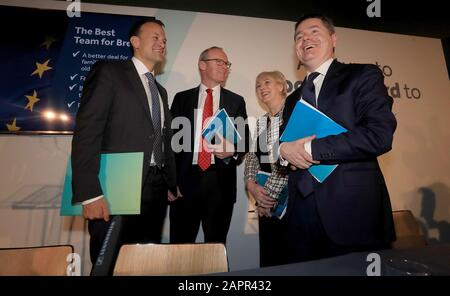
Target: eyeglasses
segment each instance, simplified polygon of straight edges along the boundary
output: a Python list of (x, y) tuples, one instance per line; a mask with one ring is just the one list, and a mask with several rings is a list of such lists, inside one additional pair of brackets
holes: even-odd
[(201, 61), (215, 61), (218, 66), (223, 66), (225, 65), (229, 70), (231, 67), (232, 63), (228, 61), (223, 60), (218, 58), (215, 58), (211, 59), (205, 59)]

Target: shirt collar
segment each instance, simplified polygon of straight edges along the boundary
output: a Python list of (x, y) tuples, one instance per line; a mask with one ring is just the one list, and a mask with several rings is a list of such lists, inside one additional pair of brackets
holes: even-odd
[[(330, 66), (333, 61), (333, 58), (330, 58), (320, 65), (314, 72), (317, 72), (324, 76), (325, 76), (328, 71), (328, 70)], [(310, 76), (308, 75), (312, 72), (308, 72), (307, 75)]]
[[(200, 85), (200, 93), (205, 93), (208, 88), (209, 87), (205, 86), (202, 82)], [(211, 89), (214, 91), (212, 92), (217, 94), (220, 90), (220, 84), (217, 85)]]
[(267, 117), (270, 119), (270, 118), (274, 118), (279, 117), (283, 114), (285, 103), (285, 101), (284, 101), (282, 106), (281, 108), (275, 115), (271, 116), (270, 112), (268, 112), (264, 115)]
[(154, 71), (149, 71), (147, 67), (144, 64), (144, 63), (137, 58), (133, 56), (132, 59), (132, 61), (139, 75), (144, 75), (148, 72), (152, 73), (153, 77), (154, 75)]

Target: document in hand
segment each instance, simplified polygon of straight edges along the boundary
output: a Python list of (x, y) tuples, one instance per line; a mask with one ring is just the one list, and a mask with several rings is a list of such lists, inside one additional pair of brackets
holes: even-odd
[[(302, 99), (303, 100), (298, 101), (292, 113), (285, 129), (280, 139), (283, 142), (291, 142), (308, 136), (315, 135), (319, 138), (321, 138), (332, 135), (336, 135), (348, 131), (346, 129), (312, 106)], [(320, 164), (311, 166), (308, 170), (317, 181), (322, 183), (333, 171), (338, 165), (324, 165)]]
[(238, 143), (242, 139), (234, 124), (224, 108), (217, 111), (210, 119), (205, 127), (202, 132), (202, 136), (204, 137), (206, 141), (210, 143), (216, 134), (218, 134), (231, 143), (234, 144)]
[[(277, 202), (273, 208), (272, 211), (272, 215), (273, 217), (277, 217), (278, 219), (282, 219), (286, 211), (288, 199), (288, 193), (287, 184), (283, 189), (279, 195)], [(256, 176), (257, 183), (262, 186), (264, 186), (268, 179), (270, 175), (271, 174), (263, 171), (258, 171), (257, 175)]]
[[(132, 153), (114, 153), (101, 155), (99, 178), (103, 192), (110, 210), (110, 214), (118, 215), (135, 214), (140, 214), (142, 173), (143, 163), (143, 152), (134, 152)], [(67, 166), (60, 213), (61, 216), (76, 216), (82, 214), (82, 205), (72, 205), (72, 176), (71, 159), (69, 158)]]

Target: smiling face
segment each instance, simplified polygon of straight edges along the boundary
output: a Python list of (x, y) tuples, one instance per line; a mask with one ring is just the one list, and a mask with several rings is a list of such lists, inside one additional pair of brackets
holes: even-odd
[(277, 99), (277, 97), (281, 97), (281, 93), (283, 89), (283, 86), (276, 82), (274, 78), (269, 76), (264, 76), (259, 78), (256, 82), (256, 94), (259, 100), (263, 103), (267, 105), (270, 101)]
[(142, 25), (137, 35), (130, 38), (131, 42), (134, 49), (134, 56), (143, 62), (151, 72), (154, 67), (157, 63), (163, 62), (166, 50), (166, 44), (167, 40), (163, 28), (159, 24), (150, 22)]
[(294, 38), (295, 40), (295, 46), (297, 55), (301, 63), (303, 64), (307, 71), (312, 72), (318, 68), (322, 63), (329, 59), (334, 57), (334, 48), (336, 45), (336, 37), (335, 33), (330, 32), (321, 20), (317, 18), (310, 18), (301, 22), (297, 27)]
[(258, 75), (256, 79), (255, 89), (257, 97), (261, 102), (268, 107), (269, 111), (273, 115), (279, 111), (287, 94), (287, 85), (286, 80), (281, 72), (277, 71), (270, 72), (263, 72)]

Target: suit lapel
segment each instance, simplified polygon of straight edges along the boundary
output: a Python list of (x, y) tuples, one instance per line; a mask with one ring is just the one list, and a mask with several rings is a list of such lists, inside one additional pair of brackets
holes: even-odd
[(228, 114), (230, 117), (234, 117), (237, 116), (236, 111), (237, 113), (236, 107), (232, 98), (228, 98), (229, 95), (225, 89), (221, 87), (219, 107), (219, 109), (225, 109)]
[(336, 84), (338, 83), (338, 79), (336, 79), (339, 75), (341, 67), (344, 65), (336, 60), (334, 60), (330, 66), (324, 80), (319, 94), (318, 103), (319, 110), (325, 113), (333, 99), (336, 97)]
[(226, 95), (222, 87), (220, 87), (220, 96), (219, 109), (225, 108), (227, 110), (226, 106), (227, 104), (227, 100), (225, 98)]
[[(318, 103), (319, 110), (323, 112), (327, 110), (331, 100), (334, 97), (332, 92), (336, 83), (337, 83), (335, 77), (339, 75), (339, 70), (343, 64), (340, 63), (335, 59), (330, 66), (324, 80), (319, 94)], [(297, 103), (301, 98), (302, 89), (305, 83), (307, 77), (305, 77), (300, 87), (295, 90), (287, 99), (283, 115), (283, 125), (281, 126), (280, 133), (284, 131), (291, 114)]]
[(187, 98), (187, 107), (189, 111), (188, 117), (191, 122), (193, 122), (195, 119), (194, 112), (197, 108), (198, 109), (199, 98), (200, 94), (199, 95), (200, 87), (195, 87), (197, 88), (193, 88), (191, 93), (189, 94), (190, 98)]
[(298, 101), (300, 100), (302, 87), (304, 85), (304, 81), (303, 81), (299, 88), (298, 88), (291, 93), (286, 99), (285, 105), (283, 113), (283, 123), (281, 127), (280, 128), (280, 135), (282, 134), (288, 122), (294, 108)]
[(189, 110), (187, 115), (189, 120), (192, 124), (191, 133), (191, 140), (192, 138), (191, 145), (191, 151), (194, 151), (195, 136), (194, 134), (195, 128), (197, 128), (196, 123), (197, 125), (197, 119), (195, 116), (195, 110), (197, 110), (198, 109), (199, 97), (200, 86), (197, 87), (192, 89), (187, 98), (186, 99), (187, 101), (186, 106), (186, 110)]
[(135, 96), (132, 96), (143, 106), (145, 113), (151, 121), (150, 109), (148, 100), (147, 95), (143, 86), (141, 80), (138, 73), (135, 68), (133, 63), (130, 59), (128, 62), (127, 60), (127, 75), (125, 75), (128, 79), (133, 91), (135, 92)]

